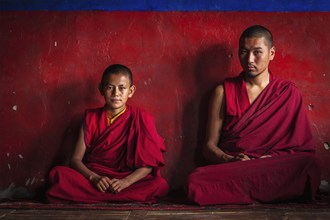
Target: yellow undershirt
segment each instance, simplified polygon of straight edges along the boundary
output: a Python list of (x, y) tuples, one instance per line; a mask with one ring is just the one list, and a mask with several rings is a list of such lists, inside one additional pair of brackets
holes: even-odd
[(108, 118), (107, 116), (108, 121), (108, 125), (114, 124), (112, 123), (121, 115), (126, 111), (126, 105), (125, 107), (122, 111), (115, 115), (113, 115), (109, 110), (108, 113)]

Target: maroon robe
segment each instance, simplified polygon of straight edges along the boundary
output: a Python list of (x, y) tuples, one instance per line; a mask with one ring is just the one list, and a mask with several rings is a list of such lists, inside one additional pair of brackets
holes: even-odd
[[(225, 117), (219, 145), (224, 152), (231, 155), (242, 153), (247, 155), (253, 160), (233, 162), (196, 168), (189, 176), (187, 189), (189, 199), (201, 205), (218, 204), (244, 204), (258, 202), (273, 202), (296, 199), (304, 197), (310, 199), (314, 197), (320, 181), (320, 171), (314, 154), (315, 146), (309, 124), (300, 93), (296, 86), (291, 82), (275, 78), (270, 74), (270, 82), (253, 104), (250, 104), (245, 82), (241, 75), (234, 78), (229, 78), (224, 81), (225, 103)], [(257, 159), (264, 155), (271, 155), (271, 158)]]
[(156, 199), (166, 195), (169, 188), (167, 182), (160, 176), (160, 169), (164, 164), (162, 152), (166, 151), (163, 139), (157, 134), (153, 117), (144, 111), (127, 105), (126, 111), (108, 127), (107, 112), (105, 107), (86, 111), (84, 127), (84, 135), (86, 147), (86, 153), (84, 159), (85, 165), (91, 170), (101, 176), (105, 176), (121, 179), (142, 167), (153, 167), (152, 173), (120, 192), (115, 194), (108, 192), (104, 193), (99, 191), (80, 173), (68, 167), (60, 166), (53, 168), (49, 175), (49, 180), (51, 187), (47, 193), (47, 197), (50, 202), (58, 203), (75, 202), (87, 203), (108, 202), (116, 201), (119, 202), (156, 202)]

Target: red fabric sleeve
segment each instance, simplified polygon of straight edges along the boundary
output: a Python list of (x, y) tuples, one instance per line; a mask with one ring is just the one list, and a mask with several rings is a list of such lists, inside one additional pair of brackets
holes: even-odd
[(129, 136), (128, 143), (128, 157), (127, 161), (131, 163), (134, 168), (138, 168), (147, 166), (151, 167), (156, 168), (160, 167), (164, 165), (164, 161), (162, 153), (166, 151), (163, 138), (159, 135), (156, 129), (154, 119), (151, 115), (144, 111), (140, 110), (135, 110), (132, 123), (133, 123), (132, 129)]

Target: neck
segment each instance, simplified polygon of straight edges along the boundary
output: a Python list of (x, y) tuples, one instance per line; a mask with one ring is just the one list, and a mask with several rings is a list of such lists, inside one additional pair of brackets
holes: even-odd
[(258, 75), (252, 77), (245, 73), (244, 75), (244, 79), (246, 82), (247, 86), (253, 87), (256, 86), (262, 88), (264, 88), (269, 84), (270, 80), (270, 75), (268, 71), (265, 71), (265, 72)]
[(107, 110), (112, 114), (110, 115), (115, 116), (123, 111), (126, 107), (127, 106), (123, 106), (122, 108), (115, 109), (111, 108), (107, 108)]

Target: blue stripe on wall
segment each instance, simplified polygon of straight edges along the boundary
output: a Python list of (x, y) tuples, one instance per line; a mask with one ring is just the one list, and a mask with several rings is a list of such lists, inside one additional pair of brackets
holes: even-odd
[(34, 10), (65, 11), (93, 10), (114, 11), (249, 11), (272, 12), (330, 12), (330, 0), (0, 0), (0, 10), (2, 11), (25, 10), (23, 11)]

